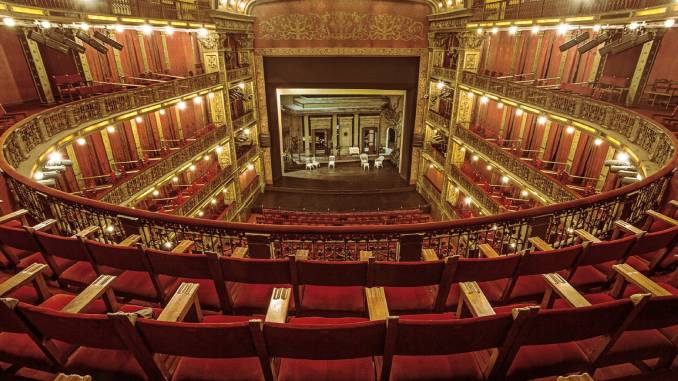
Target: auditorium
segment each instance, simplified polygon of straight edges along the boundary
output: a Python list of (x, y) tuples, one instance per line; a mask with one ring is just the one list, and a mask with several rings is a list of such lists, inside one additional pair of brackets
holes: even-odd
[(678, 381), (678, 15), (678, 0), (0, 0), (0, 381)]

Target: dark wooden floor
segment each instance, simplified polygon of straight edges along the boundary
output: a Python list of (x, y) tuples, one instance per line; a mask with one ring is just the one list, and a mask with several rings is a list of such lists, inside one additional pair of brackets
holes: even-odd
[(405, 180), (401, 178), (396, 168), (388, 163), (384, 163), (384, 168), (376, 169), (372, 168), (368, 171), (363, 171), (358, 163), (337, 163), (336, 169), (329, 169), (325, 166), (313, 171), (304, 170), (289, 172), (272, 186), (267, 187), (265, 192), (259, 196), (255, 203), (255, 207), (276, 208), (291, 210), (326, 211), (368, 211), (422, 208), (428, 204)]

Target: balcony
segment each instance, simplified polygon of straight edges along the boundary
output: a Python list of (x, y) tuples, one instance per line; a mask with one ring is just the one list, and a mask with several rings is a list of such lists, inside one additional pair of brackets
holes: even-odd
[(427, 120), (436, 128), (440, 129), (446, 132), (447, 135), (449, 135), (450, 118), (439, 114), (433, 110), (429, 109)]
[(258, 146), (255, 144), (250, 144), (252, 145), (238, 147), (236, 151), (237, 161), (237, 166), (238, 168), (242, 167), (245, 163), (249, 161), (258, 154)]
[(477, 202), (481, 209), (490, 214), (498, 214), (506, 211), (496, 200), (489, 195), (481, 188), (476, 185), (471, 178), (470, 178), (456, 166), (453, 164), (450, 168), (449, 174), (456, 184), (461, 188), (463, 192)]
[(598, 14), (644, 8), (669, 4), (674, 1), (668, 0), (624, 0), (620, 1), (598, 0), (579, 1), (565, 0), (502, 0), (491, 2), (480, 2), (472, 8), (473, 13), (472, 21), (488, 21), (522, 19), (532, 19), (544, 17), (555, 17)]
[(242, 81), (248, 78), (252, 77), (252, 73), (251, 66), (247, 66), (238, 68), (231, 69), (227, 69), (227, 76), (229, 82), (235, 82)]
[(440, 167), (445, 167), (446, 163), (446, 152), (443, 152), (440, 150), (435, 146), (431, 144), (427, 144), (425, 149), (424, 152), (439, 164), (442, 166)]
[(209, 8), (203, 6), (196, 2), (194, 3), (175, 0), (149, 1), (145, 0), (121, 0), (99, 1), (94, 2), (78, 0), (12, 0), (7, 3), (46, 9), (51, 9), (72, 12), (92, 13), (125, 16), (174, 20), (199, 21), (212, 21), (207, 17), (206, 12)]
[(456, 70), (454, 69), (442, 67), (433, 67), (430, 73), (431, 77), (446, 81), (452, 82), (456, 81)]
[(215, 193), (221, 190), (226, 183), (232, 179), (233, 175), (233, 167), (227, 167), (222, 169), (213, 177), (209, 178), (207, 182), (203, 184), (200, 188), (172, 212), (172, 214), (179, 215), (187, 215), (192, 211), (202, 204)]
[(254, 112), (251, 110), (238, 117), (232, 121), (233, 128), (234, 132), (242, 128), (246, 127), (251, 124), (255, 121), (255, 116)]

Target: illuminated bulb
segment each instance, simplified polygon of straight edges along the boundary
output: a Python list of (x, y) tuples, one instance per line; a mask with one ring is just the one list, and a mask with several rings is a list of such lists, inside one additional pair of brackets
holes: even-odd
[(82, 29), (84, 31), (88, 31), (90, 28), (90, 26), (86, 23), (81, 23), (80, 25), (80, 29)]
[(511, 248), (515, 248), (516, 247), (516, 243), (511, 243), (510, 246)]
[(209, 99), (213, 99), (215, 96), (216, 95), (212, 92), (209, 92), (207, 95)]
[(163, 116), (167, 113), (166, 112), (164, 109), (160, 109), (162, 110), (159, 110), (159, 114), (162, 116)]
[(540, 27), (536, 25), (534, 26), (532, 26), (531, 31), (532, 34), (536, 34), (539, 33), (540, 29)]
[(497, 108), (499, 109), (503, 109), (504, 105), (502, 102), (498, 102), (500, 103), (497, 103)]
[(487, 104), (489, 102), (489, 98), (486, 96), (482, 96), (480, 99), (480, 103), (483, 104)]
[(210, 160), (210, 156), (208, 155), (204, 155), (203, 159), (206, 161), (209, 161)]
[(438, 2), (438, 7), (441, 8), (443, 7), (443, 3), (442, 2)]
[(443, 81), (439, 81), (436, 86), (439, 89), (441, 89), (445, 87), (445, 85)]
[(623, 152), (619, 152), (616, 156), (616, 159), (620, 161), (627, 162), (629, 161), (629, 155), (625, 152), (621, 151)]
[(638, 29), (639, 25), (637, 22), (633, 22), (628, 25), (629, 30), (634, 30)]
[(82, 145), (81, 146), (86, 144), (86, 139), (81, 137), (77, 139), (76, 142), (78, 145)]
[(433, 164), (429, 164), (429, 168), (434, 168), (434, 165)]
[(13, 27), (16, 25), (16, 21), (12, 18), (10, 17), (6, 17), (4, 18), (3, 19), (3, 24), (8, 27)]
[(217, 200), (213, 198), (212, 198), (210, 202), (211, 204), (215, 205), (217, 202)]
[(190, 171), (194, 171), (196, 170), (196, 166), (194, 165), (190, 165), (189, 169)]
[(202, 97), (198, 96), (194, 97), (193, 100), (194, 104), (199, 105), (202, 103)]
[(173, 35), (174, 31), (174, 29), (173, 27), (168, 25), (169, 26), (165, 26), (164, 31), (167, 35)]
[(118, 24), (117, 23), (114, 27), (114, 30), (118, 33), (122, 33), (124, 31), (124, 27), (122, 25)]
[(114, 232), (115, 229), (113, 225), (108, 225), (106, 228), (106, 232), (110, 233)]
[(575, 130), (575, 128), (571, 126), (568, 126), (566, 129), (566, 133), (569, 134), (573, 134)]
[(466, 150), (466, 148), (465, 147), (461, 147), (460, 150), (461, 152), (465, 152)]
[(243, 131), (246, 135), (250, 135), (250, 130), (251, 129), (247, 128)]
[(493, 34), (497, 34), (498, 33), (498, 29), (497, 27), (493, 27), (491, 30), (492, 35)]
[(664, 23), (664, 27), (669, 28), (673, 27), (675, 23), (675, 20), (673, 19), (667, 19)]
[(638, 179), (636, 180), (640, 180), (639, 181), (643, 179), (643, 177), (639, 174), (637, 174), (636, 178)]
[(545, 123), (549, 120), (544, 116), (539, 116), (537, 121), (539, 121), (537, 122), (541, 125), (547, 124)]
[(167, 249), (171, 249), (173, 245), (171, 242), (168, 241), (163, 244), (163, 247)]
[(509, 182), (509, 178), (506, 176), (502, 176), (501, 181), (502, 183), (507, 184)]
[(147, 24), (145, 24), (141, 26), (141, 30), (144, 34), (148, 35), (152, 33), (152, 27), (149, 25)]
[(140, 116), (139, 116), (135, 117), (136, 124), (137, 123), (141, 123), (143, 122), (143, 118)]
[(558, 34), (561, 35), (565, 34), (569, 29), (569, 26), (566, 24), (561, 23), (561, 24), (558, 25), (557, 30)]
[(492, 230), (497, 230), (498, 228), (498, 227), (495, 223), (492, 227)]
[(475, 162), (476, 161), (478, 161), (479, 157), (477, 155), (473, 155), (471, 158), (471, 160)]
[(244, 89), (245, 88), (245, 84), (244, 82), (240, 82), (238, 85), (238, 86), (240, 89)]
[(522, 109), (518, 108), (517, 110), (516, 108), (515, 115), (519, 117), (523, 115), (524, 113), (524, 111)]
[(447, 5), (448, 7), (452, 6), (453, 2), (452, 0), (447, 0)]
[(251, 171), (252, 170), (254, 169), (254, 165), (252, 164), (248, 164), (247, 169)]
[(56, 151), (49, 154), (48, 158), (50, 162), (60, 162), (62, 159), (62, 155), (60, 152)]
[(44, 175), (43, 172), (39, 171), (34, 174), (34, 179), (39, 181), (44, 179)]
[(479, 35), (483, 33), (483, 29), (482, 28), (478, 28), (476, 32), (478, 33), (476, 34), (480, 34)]
[(114, 133), (116, 130), (114, 126), (110, 125), (106, 127), (106, 130), (110, 133)]
[(51, 23), (49, 21), (45, 20), (40, 22), (40, 26), (45, 29), (47, 29), (51, 27)]
[(221, 154), (223, 151), (223, 147), (219, 146), (217, 146), (215, 147), (215, 151), (217, 154)]
[(187, 107), (186, 102), (182, 101), (178, 103), (177, 106), (179, 110), (185, 110)]
[(153, 196), (157, 196), (161, 193), (157, 190), (155, 190), (152, 192)]
[(516, 34), (518, 29), (517, 26), (511, 26), (508, 31), (509, 31), (509, 34), (514, 35)]
[(486, 168), (489, 172), (490, 171), (492, 170), (492, 166), (491, 165), (487, 165)]
[(470, 92), (468, 92), (467, 95), (468, 98), (471, 99), (474, 97), (474, 93)]
[(238, 4), (239, 11), (240, 10), (242, 11), (243, 10), (245, 6), (245, 2), (244, 1), (240, 1)]
[(523, 197), (527, 197), (529, 194), (527, 190), (522, 190), (521, 192), (521, 196)]
[(466, 205), (470, 205), (472, 201), (471, 197), (468, 197), (468, 196), (464, 198), (464, 202)]
[(204, 28), (199, 28), (197, 32), (199, 37), (201, 37), (203, 38), (208, 36), (209, 32)]
[(204, 216), (204, 212), (203, 211), (199, 211), (198, 214), (198, 216), (203, 217)]
[(594, 141), (594, 144), (597, 146), (601, 145), (603, 143), (602, 139), (598, 138), (597, 137)]
[(454, 189), (455, 192), (459, 192), (459, 188), (455, 186)]
[(180, 179), (176, 176), (175, 175), (172, 179), (172, 182), (177, 183), (179, 180)]
[(599, 32), (601, 29), (601, 25), (597, 24), (595, 25), (594, 25), (592, 29), (593, 29), (594, 32)]

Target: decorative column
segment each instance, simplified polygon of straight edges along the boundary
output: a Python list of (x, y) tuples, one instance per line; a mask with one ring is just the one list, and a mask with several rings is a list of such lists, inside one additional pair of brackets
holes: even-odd
[(19, 35), (19, 39), (28, 62), (30, 71), (40, 99), (44, 103), (51, 104), (55, 102), (55, 100), (46, 70), (40, 52), (38, 43), (28, 38), (28, 33), (30, 33), (30, 29), (22, 29)]
[(181, 111), (177, 108), (179, 107), (172, 107), (173, 111), (175, 114), (176, 121), (176, 125), (175, 125), (177, 133), (179, 140), (183, 141), (185, 137), (184, 136), (181, 119)]
[(71, 167), (79, 189), (85, 189), (85, 184), (79, 164), (73, 145), (70, 144), (66, 146), (66, 151), (68, 158), (72, 162)]
[(139, 47), (142, 59), (143, 66), (144, 68), (144, 72), (150, 72), (150, 68), (147, 53), (145, 47), (145, 43), (144, 36), (143, 32), (138, 32)]
[(171, 69), (171, 62), (167, 44), (167, 36), (165, 32), (161, 32), (162, 55), (165, 70), (166, 69), (169, 70)]
[(100, 133), (108, 162), (112, 172), (115, 173), (117, 172), (116, 165), (114, 157), (112, 150), (108, 133), (106, 129), (101, 129)]
[(303, 115), (303, 134), (304, 148), (305, 154), (307, 157), (311, 154), (310, 145), (310, 116), (306, 114), (307, 115)]
[(642, 90), (652, 67), (652, 63), (657, 53), (660, 42), (663, 36), (657, 34), (654, 39), (643, 44), (633, 76), (631, 79), (628, 92), (626, 96), (626, 105), (630, 106), (636, 102), (638, 94), (643, 91)]
[(132, 119), (128, 121), (130, 124), (136, 151), (138, 156), (138, 158), (142, 159), (144, 158), (144, 154), (141, 143), (140, 138), (138, 131), (138, 127), (136, 121)]
[(226, 123), (226, 115), (224, 101), (224, 93), (223, 89), (218, 91), (214, 92), (212, 97), (207, 96), (208, 102), (211, 118), (212, 116), (212, 122), (217, 126), (222, 125)]
[(567, 163), (570, 169), (571, 169), (574, 162), (576, 150), (581, 136), (581, 131), (577, 129), (575, 129), (574, 133), (568, 154), (567, 159)]

